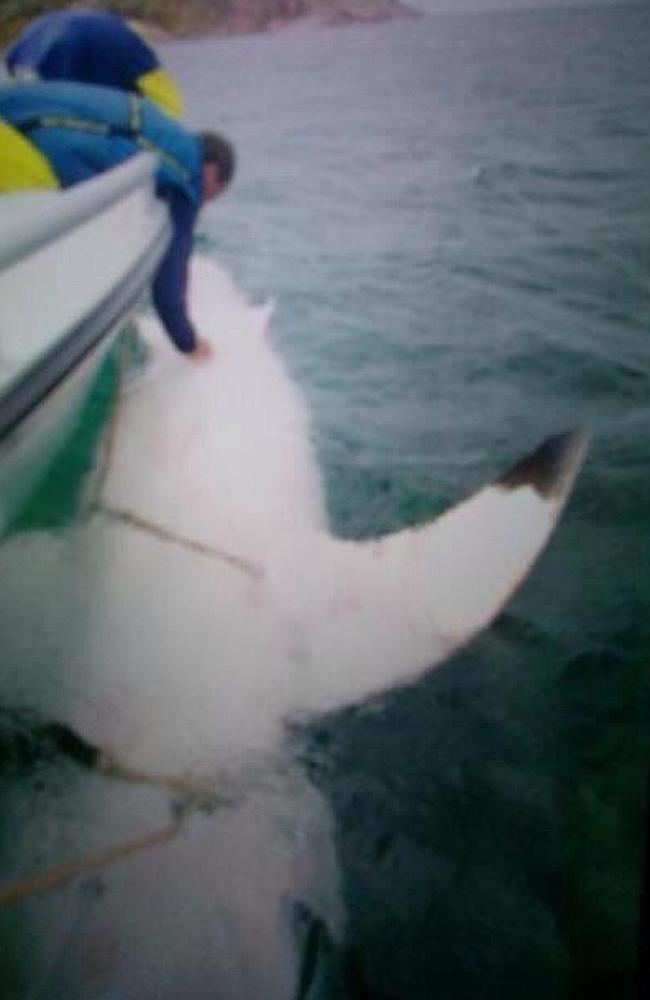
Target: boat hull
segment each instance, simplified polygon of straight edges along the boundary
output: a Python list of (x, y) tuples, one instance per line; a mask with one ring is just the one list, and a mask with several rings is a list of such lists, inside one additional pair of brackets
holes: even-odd
[(5, 196), (0, 204), (3, 226), (0, 250), (0, 533), (5, 532), (69, 435), (89, 387), (115, 335), (123, 327), (149, 283), (169, 240), (170, 224), (164, 204), (155, 197), (153, 183), (154, 159), (146, 154), (64, 193), (35, 192)]

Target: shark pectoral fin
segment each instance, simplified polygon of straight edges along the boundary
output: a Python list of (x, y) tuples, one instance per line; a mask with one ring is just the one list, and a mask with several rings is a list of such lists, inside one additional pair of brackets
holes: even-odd
[(314, 691), (312, 706), (333, 708), (402, 683), (445, 659), (491, 622), (527, 574), (548, 539), (568, 497), (587, 448), (587, 437), (580, 429), (550, 439), (496, 481), (457, 505), (432, 522), (367, 543), (332, 542), (339, 549), (323, 556), (319, 569), (328, 576), (332, 587), (326, 613), (328, 617), (314, 652), (318, 668), (309, 678)]
[(435, 590), (430, 608), (438, 630), (455, 649), (492, 620), (523, 580), (546, 543), (563, 509), (586, 451), (587, 439), (583, 431), (573, 431), (548, 440), (497, 480), (446, 512), (432, 524), (416, 530), (414, 540), (385, 540), (396, 547), (396, 559), (407, 560), (410, 544), (422, 550), (417, 557), (425, 573), (435, 573)]

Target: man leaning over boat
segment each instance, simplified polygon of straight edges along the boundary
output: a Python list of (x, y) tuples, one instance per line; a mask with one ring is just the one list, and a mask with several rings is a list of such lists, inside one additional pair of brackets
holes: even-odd
[(196, 332), (188, 315), (186, 299), (189, 261), (192, 249), (193, 232), (201, 205), (219, 197), (230, 183), (235, 170), (235, 153), (228, 140), (214, 132), (193, 133), (163, 112), (149, 99), (108, 87), (76, 83), (74, 82), (22, 82), (0, 88), (0, 193), (28, 188), (67, 188), (114, 167), (144, 149), (157, 155), (156, 194), (167, 203), (172, 221), (172, 238), (152, 284), (152, 301), (161, 322), (177, 349), (195, 360), (207, 359), (212, 353), (209, 343)]

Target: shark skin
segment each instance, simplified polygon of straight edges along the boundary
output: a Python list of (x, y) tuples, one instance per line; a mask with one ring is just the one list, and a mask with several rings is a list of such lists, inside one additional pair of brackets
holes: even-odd
[[(331, 536), (304, 401), (267, 336), (272, 308), (250, 305), (226, 274), (207, 258), (193, 260), (190, 303), (196, 325), (215, 347), (216, 359), (200, 365), (178, 358), (152, 319), (138, 323), (150, 353), (146, 368), (124, 386), (110, 431), (96, 510), (64, 535), (37, 533), (9, 540), (0, 554), (3, 593), (0, 626), (6, 639), (0, 669), (3, 703), (33, 708), (99, 747), (117, 770), (234, 788), (237, 802), (209, 817), (195, 817), (188, 835), (105, 875), (109, 890), (75, 941), (64, 981), (75, 989), (100, 989), (87, 954), (104, 953), (102, 987), (121, 997), (174, 997), (189, 981), (198, 1000), (220, 983), (219, 1000), (290, 999), (300, 974), (287, 900), (301, 901), (338, 937), (344, 924), (329, 810), (286, 753), (286, 723), (358, 702), (416, 679), (452, 655), (492, 621), (530, 571), (562, 513), (587, 449), (587, 434), (576, 429), (549, 440), (499, 478), (427, 524), (369, 541), (351, 542)], [(94, 779), (83, 801), (116, 837), (136, 821), (152, 824), (161, 807), (159, 789), (124, 790), (107, 779)], [(68, 829), (69, 841), (81, 847), (90, 827), (81, 822)], [(45, 930), (53, 912), (46, 899), (34, 918)], [(73, 908), (74, 888), (63, 892), (66, 907)]]
[[(198, 768), (192, 747), (200, 745), (211, 759), (224, 761), (276, 741), (286, 717), (333, 710), (411, 680), (446, 659), (490, 623), (526, 575), (557, 522), (585, 453), (587, 435), (577, 430), (553, 439), (502, 477), (429, 524), (361, 544), (335, 538), (329, 533), (318, 468), (309, 441), (309, 419), (301, 397), (265, 334), (271, 311), (249, 307), (227, 277), (206, 259), (194, 261), (191, 298), (198, 327), (213, 338), (218, 355), (214, 365), (182, 368), (156, 329), (148, 336), (154, 356), (150, 378), (124, 398), (114, 430), (112, 459), (101, 495), (107, 510), (136, 513), (147, 522), (242, 561), (241, 571), (225, 559), (202, 557), (118, 522), (103, 527), (108, 536), (97, 561), (117, 582), (142, 640), (119, 652), (120, 667), (101, 672), (101, 688), (91, 697), (104, 706), (117, 679), (128, 690), (137, 734), (105, 732), (100, 745), (137, 768)], [(187, 738), (148, 748), (158, 709), (149, 697), (152, 683), (177, 712), (186, 700), (188, 719), (209, 719), (212, 736), (188, 726)], [(148, 635), (181, 663), (189, 650), (215, 649), (215, 662), (190, 690), (175, 675), (146, 666)], [(177, 604), (168, 635), (159, 610), (165, 599), (139, 593), (140, 581), (171, 548), (180, 571), (194, 574), (191, 588), (170, 585), (166, 599)], [(125, 601), (93, 599), (101, 614), (86, 661), (97, 661), (128, 618)], [(82, 717), (71, 720), (90, 736), (94, 730)], [(247, 725), (254, 705), (261, 705), (254, 726)], [(132, 681), (133, 674), (152, 679), (142, 687)], [(243, 684), (241, 664), (246, 664), (250, 685)], [(214, 696), (213, 712), (201, 711)]]

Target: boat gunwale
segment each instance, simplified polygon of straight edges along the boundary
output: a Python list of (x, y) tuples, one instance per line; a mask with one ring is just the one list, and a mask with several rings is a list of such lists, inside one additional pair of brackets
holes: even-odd
[[(41, 188), (0, 195), (0, 207), (4, 198), (24, 198), (31, 194), (49, 194), (54, 198), (61, 197), (60, 211), (46, 213), (24, 234), (10, 240), (10, 246), (6, 245), (6, 228), (0, 247), (0, 271), (4, 270), (36, 251), (44, 248), (102, 211), (110, 207), (147, 181), (153, 183), (153, 175), (156, 162), (154, 155), (148, 152), (140, 152), (122, 163), (76, 186), (57, 191), (45, 191)], [(57, 204), (53, 200), (52, 207)]]
[[(170, 219), (165, 216), (155, 235), (137, 261), (128, 270), (125, 277), (64, 335), (60, 337), (35, 361), (14, 378), (0, 395), (0, 442), (10, 435), (77, 366), (84, 360), (136, 302), (167, 247), (171, 229)], [(119, 188), (122, 195), (130, 190), (130, 186)]]

